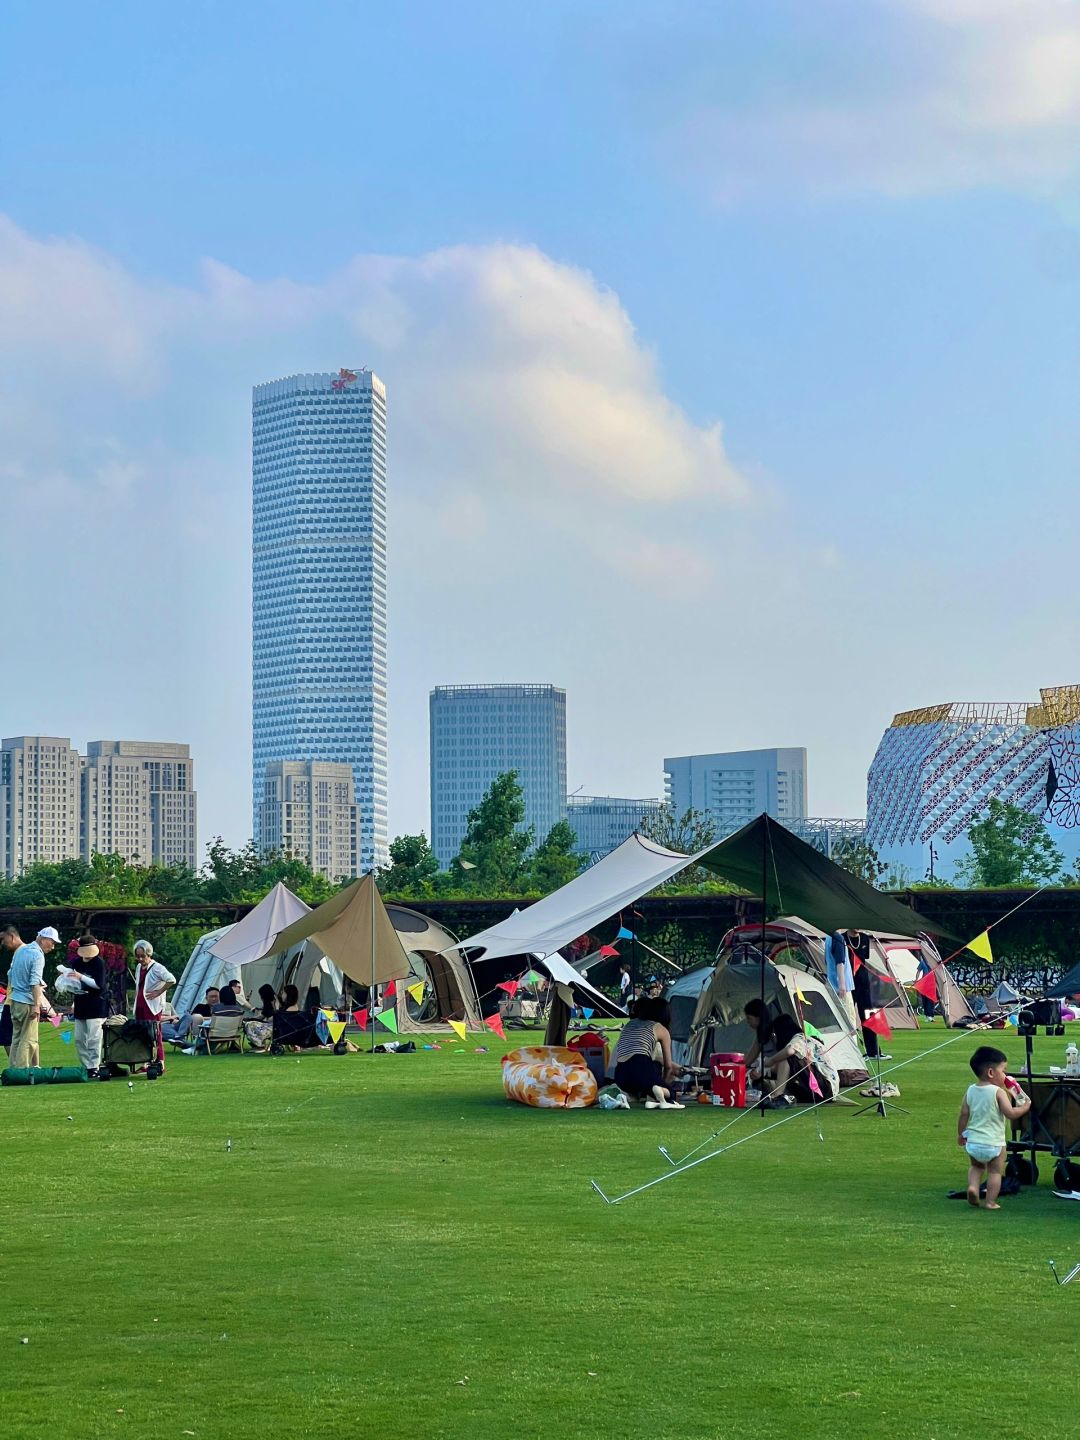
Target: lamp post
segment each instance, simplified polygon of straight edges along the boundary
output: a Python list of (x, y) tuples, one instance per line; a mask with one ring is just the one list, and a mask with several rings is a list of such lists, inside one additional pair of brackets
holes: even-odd
[(929, 847), (929, 878), (932, 883), (935, 877), (935, 861), (937, 857), (937, 852), (932, 841)]

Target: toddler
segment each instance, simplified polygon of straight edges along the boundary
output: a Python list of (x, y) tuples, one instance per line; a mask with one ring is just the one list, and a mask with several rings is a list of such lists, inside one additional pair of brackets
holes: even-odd
[(970, 1066), (978, 1080), (967, 1089), (958, 1117), (958, 1144), (966, 1149), (970, 1162), (967, 1187), (968, 1205), (979, 1208), (981, 1180), (986, 1176), (986, 1209), (1001, 1209), (997, 1201), (1004, 1170), (1006, 1132), (1005, 1119), (1019, 1119), (1031, 1109), (1031, 1102), (1006, 1073), (1007, 1056), (1002, 1052), (990, 1046), (980, 1046), (971, 1057)]

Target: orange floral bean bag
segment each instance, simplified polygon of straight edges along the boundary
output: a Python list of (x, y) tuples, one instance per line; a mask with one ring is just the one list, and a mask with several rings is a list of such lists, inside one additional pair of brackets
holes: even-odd
[(578, 1052), (568, 1048), (539, 1046), (517, 1049), (502, 1058), (502, 1074), (504, 1089), (507, 1097), (520, 1103), (539, 1108), (585, 1108), (596, 1103), (598, 1092), (597, 1081)]

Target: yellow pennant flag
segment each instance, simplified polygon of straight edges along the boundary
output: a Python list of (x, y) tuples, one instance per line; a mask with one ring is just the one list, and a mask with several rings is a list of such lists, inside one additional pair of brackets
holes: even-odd
[(328, 1022), (327, 1027), (332, 1042), (335, 1044), (340, 1040), (344, 1032), (346, 1025), (345, 1021), (336, 1020)]
[(993, 955), (988, 930), (984, 930), (981, 934), (967, 944), (966, 949), (989, 964), (993, 964)]
[(799, 1001), (804, 1004), (808, 1004), (809, 1003), (805, 994), (796, 986), (796, 994)]
[(421, 1003), (424, 993), (424, 982), (418, 982), (407, 987), (408, 992), (417, 1004)]
[(448, 1023), (462, 1041), (466, 1040), (466, 1025), (460, 1021), (449, 1019)]

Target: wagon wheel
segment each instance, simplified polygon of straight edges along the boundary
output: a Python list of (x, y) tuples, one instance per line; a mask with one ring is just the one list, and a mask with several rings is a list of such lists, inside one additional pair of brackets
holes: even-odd
[(1033, 1185), (1038, 1183), (1038, 1170), (1037, 1163), (1033, 1163), (1028, 1155), (1014, 1155), (1010, 1162), (1010, 1168), (1021, 1185)]
[(1069, 1158), (1061, 1157), (1056, 1162), (1054, 1174), (1054, 1180), (1055, 1188), (1062, 1191), (1074, 1191), (1080, 1188), (1080, 1168), (1071, 1164)]

